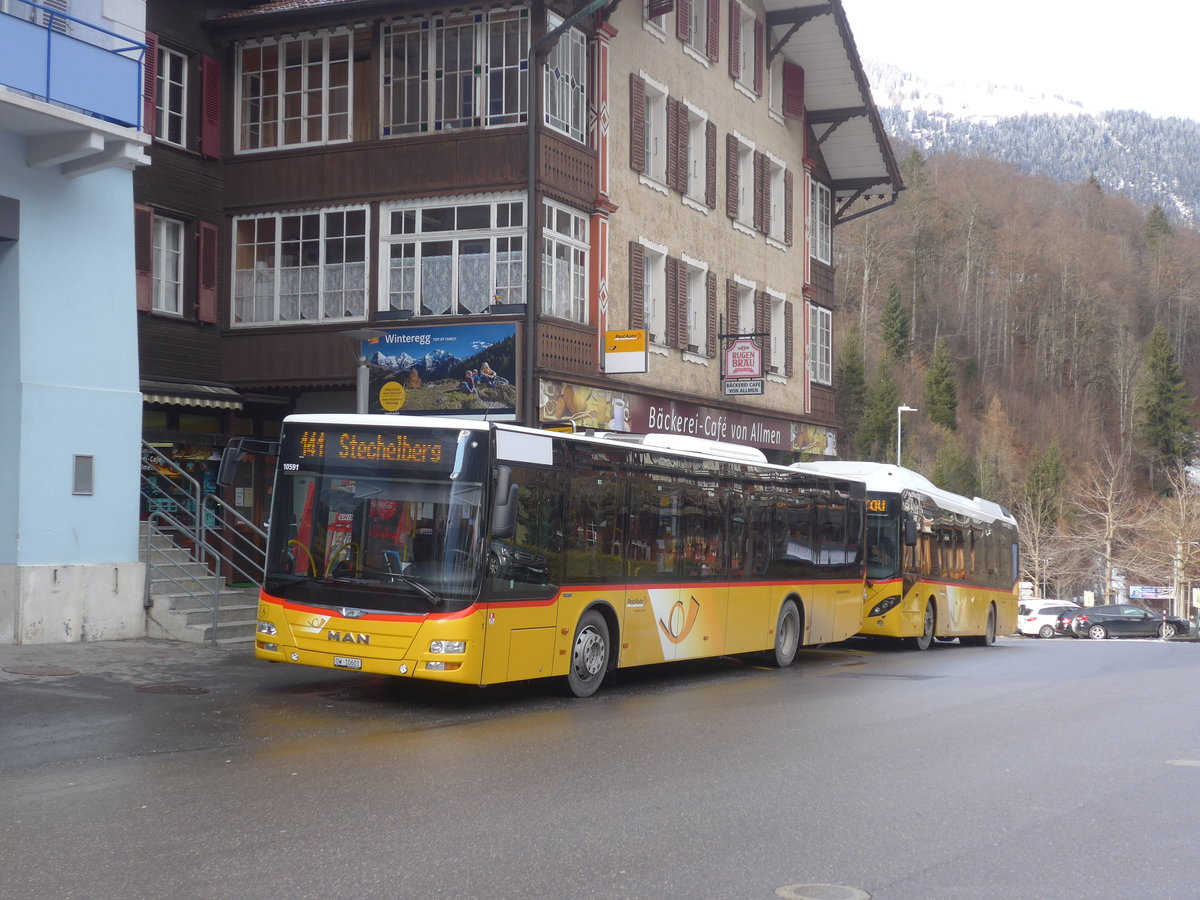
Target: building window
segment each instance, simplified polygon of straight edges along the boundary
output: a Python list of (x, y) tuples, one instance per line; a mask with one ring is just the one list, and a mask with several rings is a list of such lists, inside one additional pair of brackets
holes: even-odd
[(686, 349), (692, 353), (705, 354), (708, 342), (708, 268), (692, 260), (685, 258), (681, 268), (681, 274), (684, 282), (686, 317)]
[(385, 300), (381, 300), (381, 310), (421, 315), (470, 315), (488, 313), (493, 304), (524, 303), (524, 202), (512, 194), (452, 202), (434, 200), (388, 205), (382, 209)]
[(826, 185), (813, 181), (811, 185), (810, 220), (810, 253), (813, 258), (825, 264), (831, 264), (832, 258), (831, 215), (831, 191)]
[(702, 113), (685, 105), (684, 126), (687, 144), (686, 154), (687, 164), (684, 181), (681, 187), (686, 195), (697, 202), (703, 204), (709, 200), (708, 179), (709, 174), (708, 119)]
[(762, 73), (764, 53), (764, 29), (757, 20), (753, 11), (741, 5), (737, 0), (730, 3), (731, 22), (730, 27), (731, 56), (730, 65), (731, 72), (737, 84), (743, 89), (756, 95), (762, 94)]
[(738, 329), (738, 333), (747, 334), (757, 331), (755, 316), (755, 288), (753, 284), (744, 284), (738, 281), (736, 285), (737, 294), (736, 305)]
[(688, 17), (686, 44), (698, 53), (707, 56), (708, 50), (709, 5), (717, 0), (690, 0), (690, 3), (686, 4), (686, 13)]
[(785, 241), (786, 196), (785, 187), (785, 166), (780, 162), (769, 157), (766, 161), (767, 193), (767, 205), (765, 231), (768, 236), (779, 241)]
[(586, 324), (588, 320), (587, 298), (588, 225), (586, 216), (555, 203), (546, 200), (543, 204), (541, 312), (545, 314)]
[(162, 216), (155, 216), (153, 222), (153, 296), (152, 307), (154, 311), (182, 316), (183, 310), (184, 240), (185, 226), (183, 222)]
[(755, 153), (753, 145), (743, 141), (731, 133), (728, 137), (727, 152), (727, 177), (729, 182), (727, 197), (727, 215), (741, 225), (751, 229), (754, 224), (755, 190)]
[(182, 54), (160, 46), (158, 50), (154, 134), (160, 140), (179, 147), (186, 147), (187, 97), (187, 80), (188, 58)]
[(673, 7), (673, 0), (643, 0), (643, 18), (645, 23), (661, 31), (665, 31), (665, 16)]
[(241, 45), (238, 54), (238, 102), (237, 150), (244, 151), (345, 142), (351, 139), (351, 119), (350, 102), (352, 94), (351, 32), (341, 31), (332, 34), (290, 37), (262, 43)]
[(770, 371), (781, 375), (786, 371), (788, 356), (787, 352), (786, 305), (786, 298), (768, 291), (766, 297), (769, 321)]
[(647, 80), (645, 87), (644, 131), (645, 137), (645, 175), (662, 184), (666, 184), (668, 151), (667, 138), (667, 123), (668, 105), (666, 92)]
[[(548, 54), (544, 74), (545, 122), (547, 126), (580, 142), (584, 142), (587, 117), (587, 50), (585, 37), (579, 29), (572, 28), (562, 35)], [(553, 29), (563, 22), (558, 16), (548, 15), (548, 26)]]
[(644, 244), (644, 271), (643, 294), (645, 310), (645, 323), (649, 342), (665, 347), (668, 343), (667, 330), (667, 257), (665, 247)]
[(442, 16), (417, 22), (385, 24), (382, 31), (381, 87), (382, 102), (382, 135), (392, 136), (516, 124), (526, 121), (525, 77), (529, 39), (529, 11), (524, 8)]
[(367, 211), (365, 206), (341, 209), (289, 214), (268, 214), (235, 219), (233, 322), (234, 326), (274, 323), (318, 323), (324, 321), (362, 320), (365, 316), (367, 291)]
[(825, 385), (832, 385), (832, 312), (826, 308), (810, 305), (810, 329), (808, 355), (810, 362), (810, 374), (813, 381)]

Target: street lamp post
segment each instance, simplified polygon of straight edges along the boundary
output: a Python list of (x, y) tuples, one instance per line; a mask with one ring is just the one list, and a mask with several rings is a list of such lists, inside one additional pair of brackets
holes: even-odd
[(906, 405), (902, 405), (897, 408), (897, 436), (896, 463), (898, 467), (902, 465), (902, 414), (906, 412), (917, 412), (918, 409)]

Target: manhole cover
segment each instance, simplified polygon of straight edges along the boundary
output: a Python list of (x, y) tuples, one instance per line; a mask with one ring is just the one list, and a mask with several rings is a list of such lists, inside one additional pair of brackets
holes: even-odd
[(776, 896), (785, 900), (870, 900), (870, 895), (866, 892), (848, 886), (824, 884), (795, 884), (778, 888), (775, 892)]
[(67, 676), (79, 674), (77, 670), (61, 666), (47, 665), (15, 665), (4, 667), (3, 671), (11, 674), (45, 676)]
[(141, 685), (136, 688), (137, 691), (156, 694), (204, 694), (208, 692), (208, 688), (178, 684), (149, 684), (147, 685)]

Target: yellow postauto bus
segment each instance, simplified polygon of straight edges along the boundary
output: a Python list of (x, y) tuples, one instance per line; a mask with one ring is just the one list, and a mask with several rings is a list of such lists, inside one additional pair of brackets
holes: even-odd
[(940, 489), (914, 471), (882, 463), (845, 461), (796, 464), (804, 469), (863, 481), (867, 489), (867, 588), (861, 635), (905, 639), (917, 649), (927, 649), (935, 639), (987, 646), (994, 642), (996, 634), (1009, 634), (1016, 630), (1019, 568), (1018, 530), (1015, 519), (999, 504), (980, 498), (969, 498)]
[(859, 631), (865, 578), (865, 489), (854, 479), (768, 464), (757, 449), (664, 435), (565, 434), (482, 420), (372, 415), (295, 416), (285, 419), (280, 442), (255, 651), (264, 660), (475, 685), (556, 677), (576, 696), (588, 696), (617, 668), (731, 654), (759, 654), (778, 667), (791, 664), (799, 646), (840, 641)]

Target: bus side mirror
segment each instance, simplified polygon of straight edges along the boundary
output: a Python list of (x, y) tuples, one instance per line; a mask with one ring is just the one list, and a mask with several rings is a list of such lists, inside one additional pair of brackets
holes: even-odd
[(232, 439), (223, 450), (216, 478), (217, 485), (228, 486), (234, 483), (237, 465), (242, 454), (241, 439)]
[(516, 485), (512, 483), (512, 472), (509, 466), (497, 466), (495, 492), (496, 502), (493, 516), (492, 531), (494, 537), (501, 538), (511, 537), (515, 531), (518, 489)]
[(918, 541), (916, 521), (911, 518), (906, 518), (904, 522), (904, 541), (906, 546), (915, 547)]

